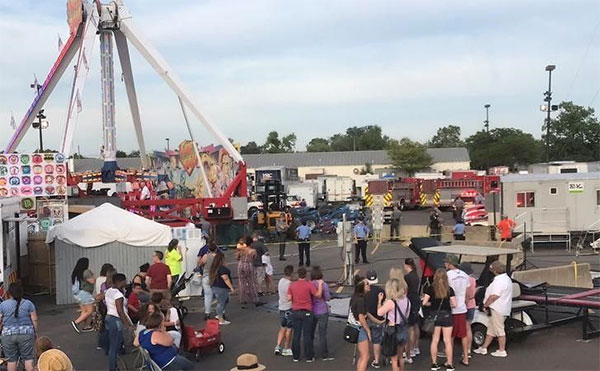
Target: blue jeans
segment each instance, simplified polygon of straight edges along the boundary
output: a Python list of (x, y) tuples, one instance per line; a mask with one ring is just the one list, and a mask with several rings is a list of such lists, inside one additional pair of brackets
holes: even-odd
[(108, 351), (109, 371), (115, 371), (117, 368), (117, 356), (122, 346), (123, 342), (123, 324), (121, 319), (111, 315), (107, 315), (105, 320), (105, 324), (108, 334)]
[(202, 277), (202, 284), (204, 295), (205, 314), (210, 314), (211, 312), (211, 307), (213, 296), (213, 291), (209, 281), (209, 273), (205, 272)]
[(212, 294), (217, 298), (216, 312), (217, 316), (221, 317), (223, 316), (230, 297), (230, 293), (229, 289), (225, 289), (217, 286), (212, 286)]
[(327, 335), (328, 317), (328, 313), (324, 313), (326, 314), (315, 315), (315, 319), (313, 322), (313, 334), (315, 334), (316, 327), (319, 326), (319, 344), (318, 348), (321, 358), (325, 359), (329, 356), (327, 344)]
[(185, 370), (191, 370), (193, 367), (193, 363), (184, 357), (179, 355), (175, 357), (175, 358), (170, 364), (163, 368), (163, 370), (174, 370), (178, 371)]
[(303, 340), (304, 352), (307, 360), (314, 358), (313, 338), (314, 316), (312, 312), (304, 310), (293, 311), (293, 334), (292, 347), (293, 357), (296, 361), (300, 359), (301, 351), (301, 340)]

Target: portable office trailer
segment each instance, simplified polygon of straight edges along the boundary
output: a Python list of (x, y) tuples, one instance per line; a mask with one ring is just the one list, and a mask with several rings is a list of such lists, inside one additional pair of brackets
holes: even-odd
[(560, 233), (584, 231), (600, 219), (600, 171), (595, 173), (557, 174), (514, 174), (503, 176), (501, 180), (501, 189), (502, 213), (516, 220), (517, 224), (527, 223), (527, 230), (536, 233)]

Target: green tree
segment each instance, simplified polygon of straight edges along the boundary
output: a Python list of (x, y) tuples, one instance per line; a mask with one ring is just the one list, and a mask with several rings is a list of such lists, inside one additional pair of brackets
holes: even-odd
[(549, 154), (548, 155), (549, 160), (600, 161), (600, 123), (593, 108), (576, 105), (569, 101), (560, 103), (560, 112), (556, 119), (551, 121), (549, 138), (546, 134), (547, 125), (543, 125), (543, 132), (542, 139), (545, 144), (548, 139)]
[(74, 154), (70, 156), (70, 158), (77, 159), (82, 159), (86, 158), (78, 153), (74, 153)]
[(327, 152), (331, 151), (331, 148), (328, 140), (324, 138), (317, 138), (319, 137), (311, 139), (306, 148), (307, 152)]
[[(390, 138), (382, 133), (381, 127), (377, 125), (366, 125), (368, 126), (356, 127), (351, 127), (347, 128), (345, 133), (339, 133), (332, 136), (326, 141), (331, 151), (347, 151), (380, 150), (385, 149), (390, 142)], [(324, 139), (320, 138), (314, 138), (319, 149), (324, 148)]]
[(361, 168), (360, 173), (361, 175), (374, 174), (373, 170), (372, 169), (372, 164), (368, 162), (367, 162), (363, 168)]
[(296, 134), (292, 133), (280, 139), (277, 131), (271, 131), (268, 135), (262, 147), (264, 153), (278, 153), (293, 152), (295, 148), (296, 138)]
[(127, 153), (123, 151), (119, 150), (117, 150), (116, 155), (117, 158), (124, 158), (128, 157)]
[(262, 147), (258, 146), (256, 142), (252, 141), (249, 141), (245, 146), (241, 146), (241, 154), (258, 154), (262, 153)]
[(438, 129), (437, 132), (431, 139), (428, 143), (428, 147), (437, 148), (462, 147), (464, 143), (461, 139), (461, 127), (453, 125), (449, 125)]
[(127, 157), (131, 157), (133, 158), (140, 157), (140, 151), (138, 150), (134, 150), (130, 152)]
[(425, 169), (432, 165), (433, 161), (432, 157), (426, 152), (426, 146), (416, 141), (412, 141), (408, 138), (403, 138), (399, 141), (391, 140), (388, 147), (387, 151), (391, 161), (394, 166), (407, 172), (409, 176), (413, 176), (416, 171)]
[(489, 131), (479, 131), (466, 139), (466, 144), (471, 161), (471, 166), (476, 169), (487, 169), (493, 166), (508, 166), (514, 170), (518, 169), (519, 165), (526, 165), (540, 161), (542, 150), (541, 142), (537, 140), (530, 134), (514, 128), (496, 128)]
[(282, 152), (294, 152), (297, 138), (295, 134), (291, 133), (282, 138), (281, 142), (281, 146)]

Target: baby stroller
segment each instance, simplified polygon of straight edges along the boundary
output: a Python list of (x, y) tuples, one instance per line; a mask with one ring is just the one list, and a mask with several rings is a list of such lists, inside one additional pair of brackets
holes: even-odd
[(182, 318), (186, 316), (188, 312), (188, 309), (182, 302), (178, 297), (178, 294), (185, 289), (188, 283), (192, 278), (194, 273), (193, 273), (186, 277), (185, 271), (183, 272), (173, 286), (171, 290), (171, 295), (174, 307), (177, 308)]
[(204, 329), (197, 331), (191, 326), (183, 326), (183, 335), (185, 340), (184, 351), (195, 354), (196, 361), (199, 361), (201, 353), (207, 352), (216, 349), (219, 353), (223, 353), (225, 349), (225, 345), (221, 340), (221, 335), (219, 323), (218, 319), (210, 319), (206, 321), (206, 326)]

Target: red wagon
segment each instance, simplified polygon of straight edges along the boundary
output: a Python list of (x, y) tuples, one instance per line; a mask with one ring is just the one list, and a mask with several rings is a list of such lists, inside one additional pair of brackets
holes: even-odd
[(194, 353), (197, 361), (199, 360), (201, 353), (209, 352), (216, 349), (219, 353), (223, 353), (225, 349), (225, 345), (221, 340), (221, 333), (219, 323), (219, 321), (215, 319), (210, 319), (206, 321), (206, 325), (204, 329), (197, 331), (191, 326), (184, 326), (183, 336), (187, 339), (185, 350), (190, 353)]

